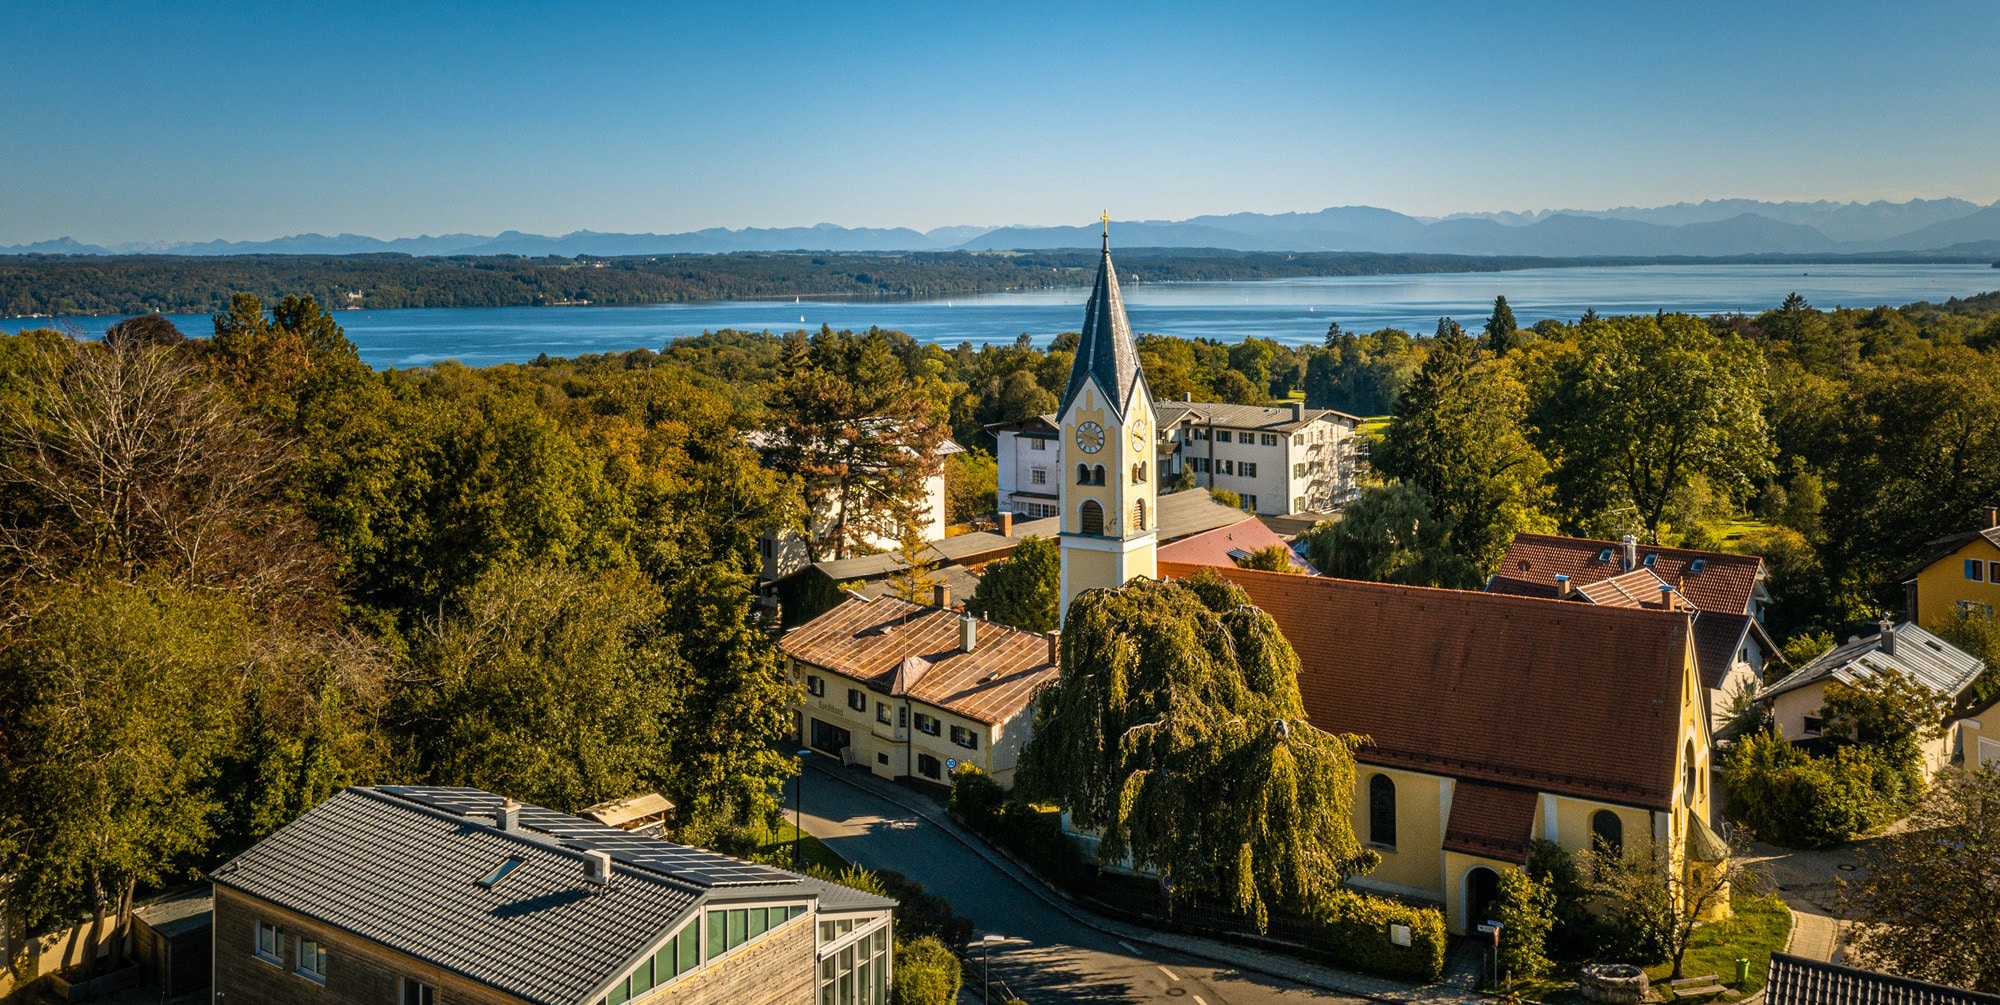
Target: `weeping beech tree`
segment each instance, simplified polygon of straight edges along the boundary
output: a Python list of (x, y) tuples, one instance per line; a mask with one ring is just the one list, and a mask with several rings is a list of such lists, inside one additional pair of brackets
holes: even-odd
[(1350, 826), (1356, 737), (1327, 734), (1308, 725), (1297, 685), (1298, 659), (1270, 616), (1251, 605), (1244, 591), (1206, 572), (1186, 582), (1136, 581), (1117, 591), (1087, 591), (1073, 602), (1063, 631), (1060, 678), (1042, 696), (1035, 733), (1023, 754), (1017, 779), (1024, 795), (1061, 802), (1076, 825), (1101, 834), (1100, 861), (1123, 860), (1158, 873), (1173, 901), (1221, 898), (1265, 927), (1271, 907), (1308, 913), (1325, 905), (1345, 876), (1374, 867), (1379, 858), (1360, 847)]

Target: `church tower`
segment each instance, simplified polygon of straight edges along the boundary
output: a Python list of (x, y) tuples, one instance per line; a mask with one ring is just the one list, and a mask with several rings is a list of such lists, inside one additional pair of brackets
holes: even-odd
[(1158, 423), (1153, 400), (1142, 373), (1109, 252), (1107, 213), (1102, 255), (1070, 375), (1057, 414), (1069, 463), (1061, 478), (1061, 614), (1065, 619), (1071, 599), (1088, 589), (1120, 587), (1134, 576), (1156, 576)]

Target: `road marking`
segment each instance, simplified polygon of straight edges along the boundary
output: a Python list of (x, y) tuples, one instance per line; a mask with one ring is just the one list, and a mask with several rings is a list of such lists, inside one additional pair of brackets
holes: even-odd
[(1130, 952), (1136, 955), (1145, 955), (1142, 951), (1133, 945), (1122, 940), (1118, 940), (1118, 944)]
[(1168, 977), (1171, 981), (1179, 981), (1180, 977), (1163, 965), (1159, 965), (1158, 969)]
[(1195, 995), (1191, 997), (1195, 1005), (1208, 1005), (1200, 995)]

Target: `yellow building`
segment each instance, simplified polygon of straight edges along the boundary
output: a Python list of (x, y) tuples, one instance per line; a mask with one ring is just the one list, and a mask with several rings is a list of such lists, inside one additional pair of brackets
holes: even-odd
[[(1574, 853), (1602, 844), (1628, 849), (1648, 840), (1675, 850), (1697, 849), (1696, 860), (1712, 857), (1709, 727), (1690, 611), (1596, 606), (1563, 601), (1218, 568), (1272, 616), (1301, 659), (1299, 686), (1311, 722), (1317, 729), (1369, 737), (1359, 750), (1353, 824), (1357, 835), (1383, 862), (1354, 885), (1439, 903), (1453, 932), (1464, 933), (1486, 917), (1501, 871), (1523, 866), (1532, 840), (1549, 840)], [(1196, 568), (1163, 563), (1162, 575), (1191, 576)]]
[(2000, 771), (2000, 696), (1981, 708), (1976, 708), (1956, 722), (1958, 743), (1957, 755), (1962, 766), (1969, 769), (1984, 767)]
[(1057, 414), (1063, 443), (1075, 450), (1076, 463), (1058, 472), (1061, 564), (1060, 608), (1064, 616), (1073, 597), (1092, 588), (1118, 588), (1135, 576), (1155, 576), (1158, 514), (1158, 416), (1140, 366), (1109, 251), (1107, 221), (1100, 265), (1072, 368)]
[(1962, 613), (1993, 615), (2000, 607), (2000, 507), (1986, 507), (1982, 527), (1929, 542), (1927, 557), (1904, 571), (1897, 579), (1905, 586), (1908, 619), (1933, 630)]

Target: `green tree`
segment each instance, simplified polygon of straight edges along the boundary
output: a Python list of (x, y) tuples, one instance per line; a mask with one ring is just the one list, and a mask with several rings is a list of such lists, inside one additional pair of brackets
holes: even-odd
[(1761, 409), (1765, 397), (1764, 364), (1757, 347), (1733, 335), (1719, 338), (1702, 320), (1684, 315), (1620, 317), (1578, 324), (1574, 341), (1541, 356), (1536, 369), (1529, 420), (1535, 442), (1554, 465), (1555, 494), (1571, 522), (1581, 524), (1617, 507), (1631, 507), (1646, 532), (1656, 540), (1674, 497), (1696, 477), (1703, 478), (1716, 491), (1741, 499), (1770, 469), (1771, 442)]
[(1926, 626), (1950, 644), (1982, 660), (1987, 668), (1960, 696), (1960, 710), (1981, 709), (2000, 694), (2000, 619), (1983, 611), (1960, 611), (1943, 623)]
[(252, 634), (242, 604), (225, 595), (192, 591), (156, 579), (132, 585), (115, 580), (45, 587), (32, 617), (8, 633), (0, 652), (0, 791), (0, 832), (13, 836), (13, 853), (0, 867), (13, 876), (8, 903), (33, 926), (87, 902), (93, 911), (92, 943), (123, 934), (136, 889), (161, 883), (196, 859), (208, 844), (222, 804), (214, 785), (219, 763), (232, 741), (239, 683), (252, 657)]
[(1840, 738), (1877, 750), (1887, 764), (1894, 766), (1919, 783), (1923, 773), (1924, 745), (1942, 736), (1945, 717), (1950, 708), (1948, 699), (1892, 667), (1850, 683), (1835, 680), (1828, 683), (1820, 710), (1823, 735)]
[(1510, 306), (1503, 295), (1496, 297), (1493, 311), (1486, 323), (1484, 330), (1484, 346), (1497, 356), (1504, 356), (1517, 345), (1520, 338), (1520, 330)]
[(891, 989), (891, 1005), (956, 1005), (964, 977), (959, 960), (938, 938), (929, 936), (907, 941), (899, 940), (895, 946), (894, 983)]
[(947, 501), (947, 521), (953, 524), (961, 524), (995, 512), (997, 508), (997, 460), (992, 454), (982, 451), (968, 451), (949, 455), (944, 460), (944, 471)]
[(1393, 481), (1383, 485), (1370, 485), (1334, 520), (1321, 522), (1303, 535), (1310, 563), (1324, 575), (1411, 585), (1476, 588), (1480, 582), (1479, 569), (1450, 548), (1450, 526), (1435, 514), (1427, 492), (1419, 485)]
[(1720, 863), (1690, 863), (1664, 845), (1647, 840), (1627, 848), (1621, 856), (1595, 850), (1578, 855), (1582, 869), (1613, 923), (1656, 949), (1672, 966), (1669, 979), (1683, 979), (1685, 958), (1704, 915), (1728, 901), (1734, 892), (1757, 893), (1762, 877), (1748, 871), (1734, 848)]
[(1280, 542), (1255, 550), (1240, 558), (1235, 559), (1235, 563), (1242, 568), (1283, 573), (1302, 574), (1303, 570), (1294, 565), (1291, 549)]
[(889, 578), (890, 591), (897, 597), (911, 604), (929, 604), (934, 597), (934, 588), (945, 580), (937, 574), (937, 562), (934, 553), (923, 539), (921, 529), (913, 522), (906, 521), (902, 526), (897, 554), (902, 567)]
[(1017, 628), (1041, 632), (1054, 631), (1059, 623), (1060, 575), (1060, 553), (1056, 541), (1029, 535), (1021, 540), (1006, 560), (988, 566), (966, 605), (968, 611)]
[(1101, 834), (1100, 861), (1130, 861), (1163, 875), (1175, 900), (1216, 897), (1266, 924), (1271, 906), (1304, 911), (1322, 903), (1348, 875), (1374, 865), (1375, 857), (1362, 851), (1350, 827), (1356, 739), (1320, 732), (1306, 720), (1297, 685), (1298, 659), (1269, 616), (1252, 606), (1241, 589), (1206, 574), (1185, 582), (1136, 581), (1117, 591), (1090, 591), (1074, 600), (1065, 622), (1061, 675), (1042, 700), (1035, 733), (1023, 753), (1017, 783), (1028, 796), (1052, 799), (1068, 809), (1072, 822)]
[(1989, 993), (2000, 993), (2000, 956), (1992, 951), (2000, 942), (2000, 886), (1994, 882), (1994, 862), (2000, 859), (2000, 771), (1971, 769), (1941, 772), (1937, 784), (1905, 827), (1872, 842), (1861, 852), (1861, 880), (1843, 888), (1842, 915), (1860, 920), (1849, 935), (1859, 958), (1901, 976)]
[(1556, 896), (1550, 885), (1521, 870), (1505, 870), (1500, 874), (1493, 918), (1503, 926), (1499, 951), (1502, 972), (1514, 979), (1541, 977), (1553, 966), (1547, 951), (1547, 943), (1556, 919)]

